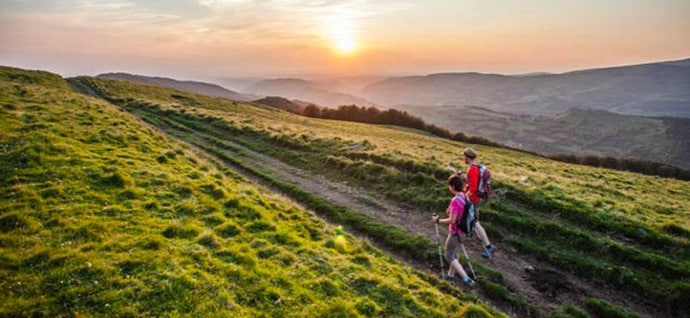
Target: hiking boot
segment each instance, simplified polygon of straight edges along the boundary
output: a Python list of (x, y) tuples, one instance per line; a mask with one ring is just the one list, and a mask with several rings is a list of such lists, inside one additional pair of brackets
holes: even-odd
[(452, 276), (446, 273), (443, 274), (443, 279), (449, 281), (454, 281), (454, 276)]
[(493, 245), (492, 244), (489, 248), (485, 248), (482, 254), (482, 257), (489, 259), (491, 259), (496, 249), (497, 248)]
[(476, 284), (475, 283), (470, 277), (468, 277), (464, 279), (464, 283), (466, 287), (472, 287)]

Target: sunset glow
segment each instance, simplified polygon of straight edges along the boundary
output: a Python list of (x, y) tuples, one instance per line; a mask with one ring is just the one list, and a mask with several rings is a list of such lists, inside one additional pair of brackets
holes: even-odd
[(329, 35), (331, 43), (339, 54), (344, 55), (349, 55), (353, 53), (357, 50), (358, 46), (355, 36), (354, 26), (351, 20), (340, 16), (332, 19), (329, 28)]
[(45, 69), (67, 75), (92, 75), (100, 72), (119, 71), (202, 79), (223, 76), (289, 76), (303, 74), (426, 74), (436, 72), (476, 71), (510, 74), (542, 71), (561, 72), (578, 69), (688, 58), (690, 51), (690, 1), (680, 0), (651, 1), (635, 0), (521, 1), (440, 0), (418, 1), (396, 0), (309, 1), (293, 0), (187, 0), (171, 2), (140, 0), (0, 0), (0, 64), (20, 67)]

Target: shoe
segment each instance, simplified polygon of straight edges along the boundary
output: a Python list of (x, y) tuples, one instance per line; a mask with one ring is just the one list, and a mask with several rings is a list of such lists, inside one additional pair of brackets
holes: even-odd
[(443, 274), (443, 279), (446, 280), (450, 281), (454, 281), (454, 276), (449, 275), (446, 273)]
[(468, 277), (464, 279), (464, 283), (466, 287), (472, 287), (476, 284), (475, 283), (470, 277)]
[(492, 245), (488, 248), (484, 249), (483, 254), (482, 252), (482, 257), (489, 259), (491, 259), (496, 249), (497, 248), (493, 245)]

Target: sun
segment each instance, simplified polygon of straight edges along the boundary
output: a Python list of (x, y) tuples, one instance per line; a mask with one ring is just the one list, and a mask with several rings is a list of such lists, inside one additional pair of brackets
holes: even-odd
[(352, 37), (343, 37), (336, 39), (336, 41), (335, 46), (337, 51), (342, 54), (347, 55), (354, 53), (357, 49), (357, 45), (356, 40)]
[(355, 32), (355, 27), (352, 19), (342, 16), (340, 16), (331, 18), (328, 22), (328, 26), (327, 37), (330, 44), (337, 53), (341, 55), (350, 55), (356, 52), (359, 48)]

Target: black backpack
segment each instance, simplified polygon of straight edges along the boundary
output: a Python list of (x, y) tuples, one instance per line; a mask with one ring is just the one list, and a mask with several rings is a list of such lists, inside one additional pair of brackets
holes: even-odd
[(464, 206), (464, 210), (461, 218), (456, 220), (456, 227), (462, 231), (468, 237), (472, 237), (477, 220), (477, 215), (474, 203), (469, 201), (464, 194), (456, 196), (456, 197), (461, 200)]

